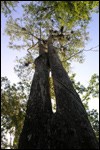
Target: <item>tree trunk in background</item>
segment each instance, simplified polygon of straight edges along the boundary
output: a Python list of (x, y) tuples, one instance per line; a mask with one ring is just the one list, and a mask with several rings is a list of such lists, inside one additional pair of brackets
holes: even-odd
[(20, 136), (18, 149), (41, 149), (41, 148), (45, 149), (49, 149), (50, 145), (49, 140), (48, 141), (50, 134), (49, 124), (48, 122), (52, 115), (52, 109), (50, 97), (49, 86), (49, 67), (47, 55), (46, 53), (41, 53), (41, 54), (35, 61), (35, 66), (36, 64), (35, 71), (35, 72), (31, 87), (31, 89), (29, 99), (27, 104), (27, 108), (26, 115), (22, 132)]
[(49, 61), (52, 74), (53, 78), (55, 92), (56, 98), (56, 104), (57, 109), (55, 114), (52, 118), (51, 124), (52, 122), (51, 130), (51, 134), (52, 140), (51, 149), (94, 149), (98, 149), (98, 143), (95, 135), (88, 119), (87, 114), (79, 96), (73, 87), (71, 82), (59, 59), (55, 50), (52, 44), (50, 42), (48, 45)]

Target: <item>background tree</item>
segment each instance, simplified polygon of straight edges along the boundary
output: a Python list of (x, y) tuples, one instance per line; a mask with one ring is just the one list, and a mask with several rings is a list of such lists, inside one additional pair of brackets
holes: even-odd
[[(20, 134), (23, 123), (24, 118), (26, 110), (26, 104), (27, 94), (25, 92), (29, 93), (28, 92), (28, 90), (25, 91), (25, 84), (23, 85), (20, 81), (17, 85), (15, 84), (11, 85), (7, 77), (2, 77), (1, 80), (1, 125), (2, 133), (1, 131), (2, 137), (1, 146), (6, 149), (9, 145), (12, 148), (16, 148), (18, 143), (19, 135)], [(14, 137), (14, 139), (13, 146), (10, 142), (8, 146), (6, 135), (8, 134), (6, 133), (12, 134), (10, 135)], [(28, 89), (28, 86), (26, 86), (26, 89)]]

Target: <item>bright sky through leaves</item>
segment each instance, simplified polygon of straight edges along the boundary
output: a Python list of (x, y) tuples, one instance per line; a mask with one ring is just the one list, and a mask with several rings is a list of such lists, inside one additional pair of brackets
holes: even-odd
[[(21, 51), (20, 52), (11, 50), (7, 47), (8, 45), (9, 37), (3, 34), (4, 32), (5, 25), (6, 21), (6, 19), (3, 14), (2, 17), (2, 21), (1, 23), (2, 27), (1, 46), (1, 70), (2, 76), (7, 76), (10, 81), (16, 83), (18, 80), (17, 76), (14, 72), (13, 68), (14, 68), (16, 56), (20, 57), (24, 56), (25, 52)], [(81, 82), (83, 85), (87, 85), (87, 84), (90, 79), (91, 75), (95, 73), (99, 74), (99, 56), (98, 52), (85, 52), (85, 60), (83, 64), (79, 64), (78, 62), (74, 63), (72, 63), (72, 69), (73, 73), (76, 73), (76, 80)], [(92, 20), (89, 25), (87, 30), (89, 31), (90, 35), (90, 40), (86, 46), (85, 49), (89, 49), (98, 45), (99, 41), (99, 15), (97, 14), (93, 14), (92, 16)], [(98, 111), (99, 104), (97, 99), (95, 100), (91, 100), (90, 104), (90, 108), (96, 108)], [(17, 15), (17, 16), (21, 15), (21, 8), (19, 8), (17, 13), (15, 12), (13, 12), (14, 17), (15, 16)], [(98, 49), (98, 48), (99, 47), (95, 48)]]

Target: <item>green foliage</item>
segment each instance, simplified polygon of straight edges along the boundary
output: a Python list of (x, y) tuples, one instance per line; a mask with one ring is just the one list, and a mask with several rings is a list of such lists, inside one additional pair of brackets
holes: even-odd
[[(41, 13), (45, 11), (46, 13), (46, 18), (49, 13), (52, 16), (50, 17), (54, 16), (57, 21), (58, 19), (58, 21), (61, 27), (62, 25), (65, 26), (66, 24), (67, 28), (71, 28), (77, 23), (82, 23), (82, 19), (84, 23), (88, 23), (88, 22), (90, 19), (90, 13), (92, 12), (96, 12), (99, 4), (99, 1), (90, 1), (92, 2), (88, 1), (84, 2), (84, 1), (56, 1), (52, 2), (48, 1), (44, 1), (43, 0), (42, 5), (37, 6), (41, 9), (40, 10), (38, 9), (39, 10), (38, 13)], [(42, 8), (44, 7), (45, 9)], [(40, 3), (41, 5), (41, 2)]]
[(99, 117), (98, 119), (99, 114), (98, 114), (97, 110), (92, 109), (91, 111), (88, 111), (88, 116), (90, 121), (95, 133), (98, 140), (99, 142), (99, 119), (98, 121)]
[[(60, 34), (60, 29), (63, 24), (64, 28), (64, 38), (54, 39), (58, 49), (59, 55), (61, 55), (60, 50), (62, 50), (62, 45), (63, 47), (63, 53), (65, 54), (63, 57), (64, 62), (66, 59), (75, 60), (81, 62), (83, 61), (82, 50), (79, 54), (80, 48), (84, 47), (85, 41), (88, 40), (88, 33), (86, 32), (86, 28), (88, 24), (91, 19), (91, 12), (95, 11), (95, 10), (98, 6), (98, 2), (90, 1), (92, 2), (86, 1), (87, 2), (81, 1), (82, 2), (74, 1), (67, 2), (63, 1), (34, 1), (30, 1), (27, 3), (23, 3), (22, 6), (23, 9), (22, 13), (22, 18), (8, 18), (8, 20), (6, 24), (6, 32), (9, 36), (10, 38), (9, 47), (15, 49), (19, 50), (20, 49), (29, 49), (30, 47), (30, 53), (34, 51), (35, 53), (38, 49), (38, 45), (34, 46), (38, 38), (40, 38), (40, 27), (41, 29), (41, 38), (44, 40), (48, 39), (50, 29), (57, 30)], [(74, 57), (71, 57), (73, 53), (74, 55), (75, 53)]]
[(82, 101), (82, 102), (86, 104), (87, 103), (88, 103), (91, 98), (95, 98), (99, 96), (99, 76), (97, 74), (93, 74), (91, 77), (91, 78), (87, 87), (85, 87), (79, 82), (75, 83), (75, 79), (74, 79), (76, 75), (77, 74), (73, 74), (71, 77), (72, 82), (74, 86), (74, 87), (78, 93), (79, 94), (80, 94)]
[[(88, 32), (86, 32), (86, 29), (88, 24), (91, 19), (91, 12), (93, 12), (97, 10), (98, 6), (98, 2), (90, 1), (92, 2), (86, 1), (87, 2), (81, 1), (82, 2), (74, 1), (67, 2), (63, 1), (34, 1), (30, 1), (26, 3), (24, 2), (21, 4), (22, 8), (22, 17), (11, 17), (11, 16), (7, 19), (5, 31), (10, 38), (9, 42), (9, 46), (10, 48), (20, 50), (20, 49), (25, 50), (28, 52), (24, 58), (18, 60), (18, 64), (16, 65), (15, 70), (20, 78), (22, 78), (28, 75), (29, 74), (30, 75), (34, 66), (33, 64), (34, 60), (38, 54), (38, 50), (39, 50), (37, 42), (40, 37), (40, 35), (43, 40), (47, 40), (50, 34), (50, 30), (56, 30), (60, 35), (60, 29), (63, 24), (64, 27), (64, 38), (58, 37), (54, 39), (54, 45), (61, 60), (64, 67), (69, 71), (71, 67), (71, 61), (77, 61), (81, 63), (85, 60), (83, 54), (84, 50), (80, 50), (85, 46), (85, 42), (88, 41), (89, 37), (88, 36)], [(28, 62), (29, 60), (31, 65), (30, 64), (27, 68), (23, 65)], [(24, 69), (25, 70), (26, 68), (25, 74), (23, 70)], [(40, 27), (41, 29), (41, 36), (40, 33)]]
[[(35, 53), (32, 53), (33, 55), (28, 54), (27, 53), (25, 57), (18, 59), (16, 59), (16, 61), (17, 65), (15, 65), (14, 70), (17, 74), (19, 78), (23, 81), (25, 81), (29, 83), (31, 82), (29, 81), (31, 81), (33, 77), (34, 71), (35, 66), (33, 61), (34, 57), (33, 56), (37, 57), (35, 56), (38, 56), (33, 54)], [(27, 64), (29, 65), (26, 65)]]
[(16, 10), (14, 9), (17, 5), (18, 1), (1, 1), (1, 11), (5, 16), (6, 18), (10, 13), (11, 15), (12, 10)]
[(2, 133), (1, 131), (2, 137), (2, 146), (6, 148), (11, 145), (4, 141), (8, 141), (6, 139), (6, 134), (9, 133), (13, 135), (14, 137), (14, 148), (16, 148), (18, 141), (19, 135), (21, 131), (25, 114), (26, 108), (26, 102), (27, 96), (26, 96), (23, 84), (20, 81), (17, 86), (16, 84), (10, 85), (10, 83), (6, 77), (2, 77), (1, 80), (1, 125)]

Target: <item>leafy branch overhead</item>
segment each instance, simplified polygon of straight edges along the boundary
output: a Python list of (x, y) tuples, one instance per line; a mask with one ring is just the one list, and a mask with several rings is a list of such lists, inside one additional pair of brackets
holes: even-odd
[(15, 10), (15, 6), (16, 7), (19, 1), (1, 1), (1, 12), (4, 13), (5, 17), (6, 17), (11, 14), (12, 10), (16, 11)]
[[(97, 11), (98, 6), (98, 2), (91, 1), (81, 2), (72, 2), (74, 1), (67, 2), (61, 1), (63, 2), (57, 1), (52, 2), (47, 1), (43, 1), (37, 2), (30, 1), (29, 3), (23, 4), (22, 5), (24, 13), (23, 14), (21, 18), (16, 18), (14, 19), (11, 17), (8, 19), (6, 28), (6, 32), (10, 37), (9, 47), (11, 48), (20, 49), (28, 49), (31, 51), (38, 51), (38, 45), (36, 44), (40, 38), (41, 36), (41, 39), (44, 45), (45, 45), (48, 38), (52, 31), (53, 36), (54, 34), (54, 46), (58, 48), (57, 49), (58, 53), (64, 53), (66, 58), (68, 58), (71, 54), (76, 53), (83, 47), (85, 46), (85, 42), (89, 39), (88, 34), (86, 31), (86, 28), (88, 24), (91, 19), (91, 12)], [(76, 58), (77, 59), (78, 58), (82, 59), (83, 58), (79, 56), (77, 53)], [(18, 43), (19, 39), (20, 41), (18, 45)]]
[[(88, 1), (84, 2), (72, 1), (68, 2), (62, 1), (63, 2), (57, 1), (52, 2), (46, 1), (35, 1), (23, 2), (17, 1), (16, 5), (15, 5), (13, 1), (9, 2), (5, 1), (9, 7), (9, 9), (12, 9), (14, 4), (14, 8), (16, 12), (17, 10), (15, 6), (18, 5), (21, 8), (22, 12), (22, 16), (18, 17), (12, 17), (10, 16), (7, 18), (6, 27), (5, 31), (10, 38), (9, 43), (9, 47), (13, 49), (21, 50), (21, 49), (26, 51), (27, 53), (25, 57), (18, 60), (17, 61), (18, 63), (14, 70), (20, 75), (18, 76), (23, 75), (23, 69), (24, 67), (27, 71), (27, 75), (31, 74), (32, 70), (34, 67), (34, 60), (37, 56), (39, 52), (39, 49), (38, 44), (40, 38), (44, 46), (45, 51), (47, 51), (47, 42), (50, 35), (51, 33), (53, 36), (53, 43), (60, 58), (64, 67), (68, 70), (70, 69), (71, 61), (75, 61), (82, 62), (84, 61), (84, 54), (86, 42), (89, 40), (89, 34), (86, 29), (87, 29), (87, 26), (91, 19), (91, 13), (94, 12), (98, 12), (98, 1)], [(3, 0), (2, 5), (3, 6), (5, 6)], [(9, 6), (9, 3), (12, 3), (12, 6)], [(5, 9), (7, 9), (6, 6)]]

